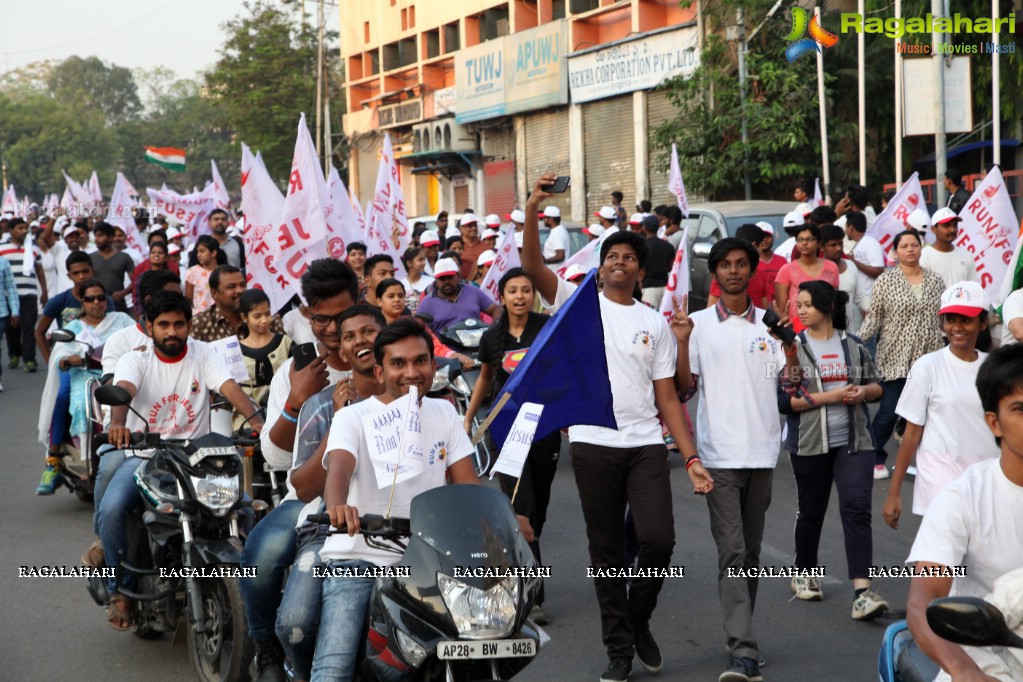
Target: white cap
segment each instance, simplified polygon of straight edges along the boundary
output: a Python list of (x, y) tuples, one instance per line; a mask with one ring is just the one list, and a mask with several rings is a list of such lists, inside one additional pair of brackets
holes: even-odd
[(181, 253), (181, 248), (176, 244), (171, 243), (168, 247), (168, 255), (173, 255)]
[(598, 224), (592, 224), (582, 230), (584, 232), (593, 237), (598, 238), (604, 233), (605, 229), (602, 225)]
[(801, 217), (805, 217), (810, 214), (813, 210), (813, 206), (808, 202), (803, 202), (799, 204), (793, 211), (799, 213)]
[(485, 224), (489, 227), (500, 227), (501, 223), (500, 217), (496, 214), (488, 214), (485, 219)]
[(593, 214), (597, 217), (600, 217), (609, 220), (615, 220), (617, 215), (615, 209), (610, 206), (602, 206), (601, 209)]
[[(951, 209), (946, 207), (937, 210), (931, 218), (930, 223), (934, 225), (946, 223), (952, 221), (961, 221), (962, 219)], [(922, 210), (920, 209), (916, 209), (915, 213)]]
[(496, 258), (496, 251), (488, 249), (480, 254), (477, 260), (477, 266), (481, 267), (485, 265), (492, 265)]
[(432, 230), (426, 230), (421, 233), (419, 240), (420, 245), (424, 247), (435, 245), (439, 245), (440, 241), (437, 232)]
[(755, 225), (765, 232), (769, 234), (774, 235), (774, 229), (770, 222), (764, 221), (760, 221), (755, 223)]
[(65, 216), (60, 216), (55, 220), (53, 229), (54, 233), (59, 236), (63, 235), (65, 230), (71, 223), (69, 219)]
[(435, 279), (441, 277), (455, 275), (456, 277), (459, 273), (459, 267), (456, 261), (451, 258), (441, 258), (435, 263), (433, 276)]
[(941, 299), (941, 306), (937, 314), (953, 313), (973, 317), (978, 315), (988, 307), (988, 302), (984, 290), (978, 282), (964, 281), (951, 286), (943, 292)]
[(182, 232), (176, 227), (171, 226), (167, 230), (167, 235), (168, 241), (178, 238), (180, 238), (184, 236)]
[(567, 281), (572, 281), (576, 278), (585, 276), (587, 272), (582, 265), (576, 263), (569, 266), (565, 273), (564, 278)]
[(561, 218), (561, 213), (559, 208), (555, 206), (549, 206), (545, 208), (543, 213), (543, 217)]
[(804, 224), (804, 215), (796, 210), (785, 215), (783, 219), (783, 227), (790, 227)]
[(498, 237), (500, 233), (494, 229), (486, 228), (481, 235), (480, 239), (484, 240)]
[(470, 212), (465, 212), (460, 220), (459, 225), (461, 226), (471, 224), (475, 224), (479, 221), (476, 215)]
[(645, 216), (643, 213), (635, 213), (630, 216), (629, 221), (628, 221), (630, 225), (640, 225), (642, 222)]
[(917, 208), (910, 213), (906, 219), (906, 225), (921, 232), (929, 230), (931, 226), (931, 221), (925, 209)]
[(524, 224), (526, 217), (524, 211), (518, 209), (514, 209), (511, 213), (507, 215), (507, 218), (513, 222), (521, 224)]
[(30, 223), (30, 228), (36, 228), (40, 227), (40, 222), (37, 220), (35, 220)]

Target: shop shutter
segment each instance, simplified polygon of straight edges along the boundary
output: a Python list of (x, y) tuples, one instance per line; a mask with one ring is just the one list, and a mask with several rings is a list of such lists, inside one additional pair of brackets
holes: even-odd
[[(667, 163), (662, 171), (658, 166), (662, 152), (655, 149), (651, 146), (649, 150), (650, 163), (648, 173), (648, 179), (650, 190), (650, 198), (654, 207), (661, 204), (670, 205), (678, 205), (677, 199), (668, 189), (668, 181), (669, 173)], [(652, 131), (661, 124), (676, 117), (676, 109), (669, 100), (666, 91), (652, 91), (647, 94), (647, 117), (652, 139)], [(670, 155), (670, 146), (668, 153)]]
[[(464, 213), (466, 208), (470, 207), (469, 194), (469, 185), (455, 186), (454, 193), (455, 205), (453, 213), (458, 214)], [(477, 211), (476, 207), (472, 207)]]
[(633, 98), (631, 94), (593, 102), (582, 105), (585, 152), (585, 174), (587, 206), (586, 212), (589, 217), (602, 206), (611, 204), (610, 192), (618, 190), (624, 194), (622, 204), (630, 214), (641, 197), (636, 198), (635, 183), (635, 157), (633, 131)]
[[(568, 108), (562, 107), (557, 109), (527, 114), (524, 121), (526, 177), (527, 193), (539, 176), (546, 172), (553, 172), (560, 176), (570, 176)], [(545, 201), (544, 206), (555, 206), (561, 209), (562, 216), (571, 216), (571, 190)], [(572, 178), (573, 183), (585, 182), (585, 178)], [(524, 203), (525, 196), (517, 198)]]
[(504, 220), (504, 215), (510, 212), (516, 206), (515, 197), (515, 165), (513, 160), (503, 160), (499, 161), (489, 161), (484, 164), (485, 186), (485, 206), (480, 209), (482, 214), (497, 213)]

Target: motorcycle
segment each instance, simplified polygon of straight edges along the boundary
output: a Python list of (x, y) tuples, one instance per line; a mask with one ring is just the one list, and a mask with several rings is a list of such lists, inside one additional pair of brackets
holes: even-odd
[[(1014, 680), (1023, 680), (1023, 665), (1006, 647), (1023, 649), (1023, 639), (1010, 630), (1001, 611), (989, 602), (973, 597), (947, 597), (934, 600), (927, 607), (926, 616), (929, 627), (941, 638), (965, 646), (988, 647), (1004, 664)], [(879, 682), (931, 682), (940, 671), (940, 667), (923, 653), (914, 641), (905, 620), (888, 626), (878, 658)]]
[[(86, 434), (69, 437), (66, 434), (61, 446), (61, 454), (57, 467), (60, 474), (62, 484), (82, 502), (92, 503), (99, 456), (95, 452), (96, 447), (95, 436), (102, 431), (103, 423), (102, 408), (91, 398), (86, 404), (86, 417), (89, 424), (89, 430)], [(108, 383), (112, 376), (99, 376), (102, 368), (101, 360), (102, 350), (76, 338), (75, 333), (62, 329), (57, 329), (51, 334), (51, 338), (58, 343), (77, 343), (87, 348), (85, 369), (92, 375), (86, 382), (85, 389), (88, 395), (93, 396), (97, 388), (103, 383)]]
[[(187, 642), (196, 678), (205, 682), (229, 682), (246, 679), (254, 647), (249, 637), (239, 583), (242, 545), (238, 514), (248, 508), (258, 512), (266, 510), (266, 502), (242, 500), (242, 461), (233, 440), (215, 432), (192, 440), (168, 440), (149, 432), (132, 434), (132, 449), (151, 449), (150, 454), (136, 456), (142, 461), (133, 477), (142, 501), (141, 509), (127, 520), (128, 551), (119, 557), (118, 592), (130, 599), (134, 635), (150, 640), (176, 630), (183, 615), (187, 620)], [(131, 394), (118, 386), (101, 386), (96, 392), (96, 400), (107, 406), (131, 405)], [(109, 600), (106, 578), (89, 578), (89, 592), (98, 605), (105, 605)], [(121, 581), (126, 572), (136, 577), (134, 590), (122, 587)], [(96, 441), (106, 441), (106, 434), (100, 434)]]
[[(396, 566), (407, 567), (405, 576), (378, 578), (373, 588), (365, 656), (359, 667), (360, 682), (378, 681), (427, 682), (445, 681), (506, 680), (521, 672), (550, 638), (528, 618), (542, 579), (531, 550), (519, 532), (516, 517), (506, 497), (499, 491), (478, 485), (446, 485), (418, 494), (411, 503), (409, 519), (366, 515), (360, 518), (360, 532), (372, 545), (404, 556)], [(312, 514), (307, 519), (316, 523), (330, 523), (327, 514)]]
[[(440, 336), (446, 345), (476, 360), (475, 366), (452, 375), (450, 386), (454, 405), (460, 415), (465, 415), (471, 400), (472, 393), (480, 376), (480, 364), (478, 360), (479, 348), (482, 335), (492, 326), (477, 319), (469, 318), (447, 328)], [(488, 472), (492, 463), (491, 449), (493, 444), (488, 437), (483, 439), (476, 445), (475, 460), (477, 474), (481, 476)], [(477, 431), (483, 422), (477, 414), (473, 420), (473, 432)]]

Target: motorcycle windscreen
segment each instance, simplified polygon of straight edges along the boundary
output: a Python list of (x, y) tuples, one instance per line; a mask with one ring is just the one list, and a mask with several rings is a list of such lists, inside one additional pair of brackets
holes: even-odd
[(532, 563), (532, 556), (527, 545), (519, 532), (517, 519), (507, 497), (499, 491), (482, 485), (452, 484), (425, 491), (411, 500), (410, 515), (412, 537), (427, 544), (456, 566), (489, 567), (507, 567), (523, 565), (524, 561)]

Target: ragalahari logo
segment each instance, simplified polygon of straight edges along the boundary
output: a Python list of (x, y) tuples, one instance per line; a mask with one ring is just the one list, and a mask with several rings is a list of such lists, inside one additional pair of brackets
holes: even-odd
[[(821, 28), (816, 14), (811, 18), (806, 10), (800, 7), (792, 7), (792, 31), (784, 40), (789, 41), (796, 41), (787, 47), (785, 52), (787, 60), (791, 63), (795, 61), (804, 54), (812, 51), (821, 52), (823, 47), (832, 48), (838, 41), (838, 36)], [(808, 30), (810, 37), (803, 37)]]

